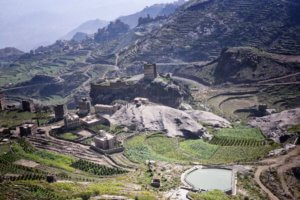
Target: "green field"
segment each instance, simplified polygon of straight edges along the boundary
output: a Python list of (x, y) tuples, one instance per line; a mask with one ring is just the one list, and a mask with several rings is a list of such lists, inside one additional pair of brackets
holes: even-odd
[(144, 135), (140, 135), (130, 139), (125, 142), (125, 155), (131, 160), (137, 162), (143, 162), (146, 160), (159, 160), (171, 162), (180, 163), (200, 162), (208, 164), (219, 164), (223, 163), (226, 164), (236, 162), (246, 162), (253, 161), (259, 158), (266, 156), (268, 152), (276, 147), (268, 144), (254, 147), (249, 147), (245, 145), (239, 146), (225, 146), (215, 145), (205, 142), (201, 139), (195, 140), (185, 140), (177, 138), (169, 138), (163, 135), (155, 134), (149, 137)]
[(265, 139), (263, 135), (261, 133), (259, 129), (255, 128), (250, 128), (239, 125), (233, 128), (224, 128), (218, 131), (218, 132), (216, 136), (221, 137), (229, 137), (237, 139), (248, 139), (263, 140)]
[(24, 140), (20, 140), (17, 142), (13, 143), (12, 147), (14, 153), (10, 153), (13, 157), (18, 158), (22, 158), (30, 160), (32, 160), (41, 164), (53, 167), (58, 168), (71, 172), (75, 171), (74, 167), (69, 166), (75, 161), (75, 159), (69, 156), (64, 155), (51, 152), (43, 150), (38, 150), (32, 147), (29, 143)]
[(33, 113), (28, 112), (10, 111), (0, 111), (0, 126), (5, 127), (15, 127), (20, 125), (26, 121), (29, 121), (33, 119), (36, 115)]
[(232, 128), (225, 128), (218, 131), (210, 142), (212, 144), (222, 146), (236, 146), (253, 147), (264, 146), (266, 143), (265, 139), (260, 130), (256, 128), (251, 128), (239, 125)]
[(58, 137), (66, 140), (76, 140), (80, 137), (79, 136), (73, 133), (69, 132), (66, 133), (60, 134), (59, 133)]
[(192, 200), (237, 200), (242, 199), (237, 196), (230, 196), (221, 191), (217, 190), (215, 190), (211, 191), (202, 193), (194, 193), (190, 192), (189, 195), (190, 196)]

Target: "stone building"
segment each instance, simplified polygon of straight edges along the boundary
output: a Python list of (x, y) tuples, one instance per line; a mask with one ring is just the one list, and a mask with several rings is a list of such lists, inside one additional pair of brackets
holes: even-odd
[(36, 124), (30, 123), (26, 124), (23, 124), (23, 125), (19, 127), (20, 131), (20, 136), (22, 137), (36, 134), (37, 130), (37, 128), (38, 128)]
[(22, 103), (22, 110), (25, 112), (34, 112), (34, 106), (33, 102), (27, 100), (23, 100)]
[(89, 102), (87, 98), (82, 98), (80, 102), (79, 103), (79, 115), (84, 116), (85, 116), (89, 113), (91, 108), (91, 105), (90, 100)]
[(74, 129), (80, 127), (81, 123), (80, 124), (80, 119), (78, 115), (71, 113), (70, 113), (66, 115), (64, 119), (64, 124), (66, 129)]
[(144, 79), (149, 80), (154, 80), (157, 76), (157, 71), (156, 64), (145, 64), (144, 67)]
[(66, 109), (65, 105), (57, 105), (54, 107), (55, 119), (58, 120), (63, 120), (66, 114)]
[(0, 94), (0, 110), (4, 110), (5, 108), (5, 96), (2, 94)]
[(110, 105), (98, 104), (94, 106), (95, 110), (95, 113), (100, 114), (112, 114), (118, 110), (119, 106), (117, 105)]
[(106, 125), (110, 125), (109, 121), (106, 119), (100, 116), (96, 115), (90, 115), (85, 117), (81, 119), (80, 120), (82, 125), (87, 126), (85, 127), (89, 127), (101, 124)]
[(95, 145), (95, 147), (103, 150), (108, 150), (113, 149), (117, 147), (117, 141), (116, 137), (108, 133), (104, 132), (102, 132), (101, 135), (101, 137), (95, 137), (94, 139)]

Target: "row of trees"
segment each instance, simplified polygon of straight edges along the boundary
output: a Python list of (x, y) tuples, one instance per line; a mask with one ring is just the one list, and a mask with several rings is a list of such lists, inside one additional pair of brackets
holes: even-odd
[(86, 172), (101, 176), (109, 176), (113, 175), (126, 173), (128, 171), (123, 170), (119, 168), (110, 168), (103, 165), (96, 164), (88, 161), (83, 160), (79, 160), (71, 165), (73, 167), (81, 170)]
[(222, 138), (214, 137), (210, 142), (211, 144), (223, 146), (243, 146), (254, 147), (261, 146), (265, 145), (265, 141), (262, 141), (250, 139), (238, 139)]

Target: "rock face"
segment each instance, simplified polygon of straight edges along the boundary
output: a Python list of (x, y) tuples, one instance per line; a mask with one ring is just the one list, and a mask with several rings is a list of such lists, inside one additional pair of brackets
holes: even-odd
[(207, 138), (210, 136), (207, 132), (205, 128), (203, 127), (188, 114), (182, 111), (169, 107), (151, 103), (147, 104), (143, 104), (139, 105), (135, 104), (129, 104), (123, 107), (114, 114), (111, 118), (113, 123), (120, 125), (126, 126), (133, 130), (142, 131), (154, 131), (165, 132), (169, 137), (182, 136), (188, 138), (193, 138), (198, 137)]
[(221, 54), (218, 60), (218, 64), (216, 66), (214, 75), (217, 83), (228, 82), (240, 83), (255, 82), (286, 75), (294, 73), (300, 71), (300, 59), (295, 56), (286, 56), (275, 54), (268, 53), (263, 51), (256, 48), (248, 47), (238, 47), (232, 48), (224, 49)]
[(210, 112), (195, 110), (187, 110), (185, 112), (192, 116), (193, 119), (202, 124), (206, 124), (212, 126), (216, 128), (229, 128), (231, 127), (231, 123), (227, 120), (214, 114)]
[(285, 135), (287, 131), (287, 129), (291, 126), (300, 124), (300, 108), (296, 108), (298, 109), (287, 110), (280, 113), (273, 114), (268, 116), (257, 118), (256, 118), (249, 122), (250, 125), (260, 128), (263, 133), (269, 138), (273, 139), (278, 142), (280, 137)]
[(152, 81), (144, 80), (143, 75), (134, 81), (132, 79), (126, 80), (120, 81), (122, 80), (99, 83), (99, 84), (95, 83), (91, 85), (91, 89), (90, 96), (92, 100), (92, 104), (110, 104), (116, 100), (124, 100), (128, 101), (132, 100), (137, 97), (142, 97), (150, 99), (153, 102), (158, 103), (172, 107), (178, 107), (184, 100), (190, 97), (188, 90), (184, 87), (174, 82), (170, 79), (166, 79), (161, 77), (158, 77)]

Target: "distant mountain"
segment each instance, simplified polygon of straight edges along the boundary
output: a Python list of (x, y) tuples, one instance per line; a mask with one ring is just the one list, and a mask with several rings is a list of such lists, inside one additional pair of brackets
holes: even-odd
[(79, 32), (81, 33), (92, 34), (96, 33), (98, 30), (108, 25), (110, 23), (108, 22), (103, 20), (97, 19), (93, 20), (91, 20), (84, 23), (79, 26), (78, 27), (71, 31), (65, 36), (61, 39), (65, 39), (68, 40), (72, 39), (75, 34)]
[(138, 25), (138, 21), (140, 17), (147, 17), (147, 15), (148, 15), (153, 18), (157, 17), (158, 16), (168, 16), (173, 13), (174, 13), (177, 8), (186, 2), (185, 0), (179, 0), (175, 2), (168, 4), (156, 4), (152, 6), (144, 8), (142, 11), (126, 16), (122, 16), (118, 18), (123, 22), (127, 24), (132, 28), (133, 28)]
[(32, 49), (36, 48), (42, 45), (49, 45), (57, 40), (67, 33), (77, 22), (73, 22), (74, 20), (66, 17), (60, 14), (48, 12), (34, 12), (26, 15), (18, 16), (18, 15), (13, 18), (0, 18), (0, 48), (11, 47), (15, 47), (23, 51), (28, 51)]

